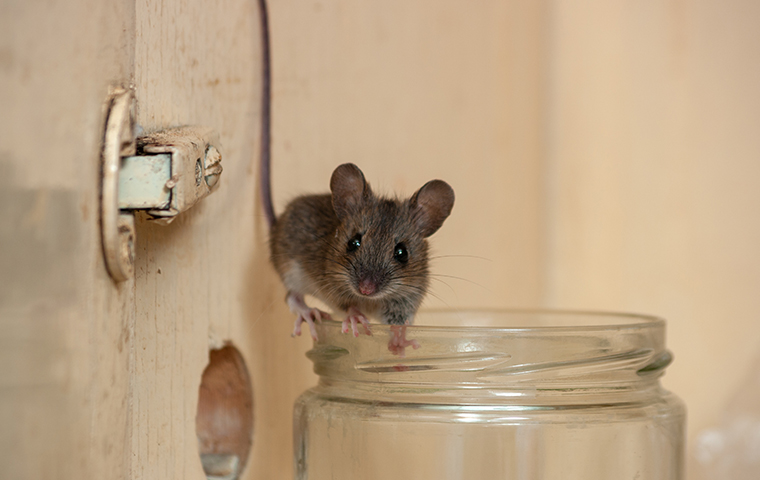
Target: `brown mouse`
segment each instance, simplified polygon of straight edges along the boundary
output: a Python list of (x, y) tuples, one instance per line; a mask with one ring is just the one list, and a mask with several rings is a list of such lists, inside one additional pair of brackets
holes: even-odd
[(271, 260), (288, 291), (287, 303), (297, 316), (293, 334), (300, 335), (303, 321), (308, 324), (312, 337), (316, 340), (317, 334), (314, 322), (331, 316), (305, 304), (304, 295), (311, 295), (321, 300), (333, 309), (348, 312), (343, 324), (344, 334), (350, 329), (358, 336), (357, 322), (363, 324), (365, 331), (371, 334), (367, 316), (374, 316), (384, 323), (393, 325), (389, 350), (402, 354), (405, 346), (419, 347), (416, 342), (405, 340), (405, 326), (411, 322), (427, 291), (429, 283), (427, 238), (438, 230), (451, 211), (455, 199), (453, 189), (444, 181), (432, 180), (421, 187), (411, 198), (404, 200), (375, 196), (358, 166), (349, 163), (341, 165), (333, 172), (330, 184), (331, 194), (301, 196), (293, 200), (279, 217), (275, 217), (271, 195), (271, 63), (268, 18), (265, 0), (260, 0), (263, 60), (260, 186), (263, 208), (269, 224)]
[(429, 283), (427, 237), (437, 231), (450, 213), (454, 202), (454, 192), (448, 184), (440, 180), (429, 181), (409, 199), (399, 200), (375, 195), (358, 167), (350, 163), (341, 165), (333, 172), (330, 184), (332, 194), (301, 196), (292, 201), (274, 223), (270, 237), (271, 260), (288, 290), (288, 304), (297, 316), (294, 334), (300, 334), (301, 322), (307, 322), (313, 337), (317, 337), (314, 322), (328, 315), (305, 304), (303, 295), (312, 295), (336, 310), (349, 312), (343, 324), (344, 333), (350, 327), (358, 337), (357, 322), (362, 323), (369, 333), (367, 316), (374, 316), (387, 325), (409, 325), (426, 294)]

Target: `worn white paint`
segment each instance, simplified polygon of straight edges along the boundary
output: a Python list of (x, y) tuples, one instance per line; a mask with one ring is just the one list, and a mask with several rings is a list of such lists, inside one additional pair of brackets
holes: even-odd
[(119, 194), (119, 209), (141, 209), (154, 208), (159, 209), (168, 207), (171, 197), (171, 189), (166, 187), (172, 175), (171, 168), (172, 158), (170, 154), (160, 154), (156, 155), (132, 156), (123, 158), (119, 172), (118, 190)]

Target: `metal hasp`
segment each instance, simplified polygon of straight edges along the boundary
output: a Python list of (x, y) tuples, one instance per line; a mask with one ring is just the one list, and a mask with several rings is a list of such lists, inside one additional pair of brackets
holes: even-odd
[(148, 156), (133, 156), (123, 157), (119, 174), (118, 196), (120, 209), (164, 209), (169, 207), (171, 200), (171, 191), (167, 184), (171, 178), (171, 154), (160, 154)]
[[(168, 224), (180, 213), (190, 208), (218, 187), (218, 179), (222, 172), (221, 155), (217, 147), (219, 143), (218, 136), (210, 127), (187, 126), (157, 132), (137, 139), (137, 156), (124, 159), (128, 162), (140, 162), (145, 173), (142, 183), (132, 182), (125, 193), (137, 199), (136, 190), (157, 202), (153, 205), (145, 206), (136, 203), (125, 208), (144, 209), (159, 223)], [(170, 157), (170, 172), (166, 167), (166, 154)]]
[(134, 275), (135, 239), (135, 210), (145, 210), (157, 223), (168, 224), (178, 215), (218, 188), (218, 180), (222, 170), (218, 136), (211, 128), (194, 126), (173, 128), (135, 139), (135, 100), (132, 90), (120, 88), (114, 90), (109, 98), (107, 119), (102, 153), (101, 218), (102, 242), (107, 269), (114, 280), (121, 283)]

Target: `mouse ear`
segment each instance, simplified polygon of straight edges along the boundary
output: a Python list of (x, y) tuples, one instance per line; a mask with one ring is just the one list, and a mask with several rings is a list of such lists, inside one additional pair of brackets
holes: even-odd
[(414, 220), (424, 237), (428, 237), (437, 231), (441, 226), (452, 210), (455, 198), (453, 189), (445, 182), (441, 180), (432, 180), (424, 185), (414, 194), (410, 200), (410, 204)]
[(332, 174), (330, 185), (332, 193), (332, 199), (333, 207), (338, 218), (343, 219), (347, 215), (359, 207), (363, 200), (371, 195), (371, 190), (365, 179), (364, 175), (358, 167), (351, 163), (339, 165)]

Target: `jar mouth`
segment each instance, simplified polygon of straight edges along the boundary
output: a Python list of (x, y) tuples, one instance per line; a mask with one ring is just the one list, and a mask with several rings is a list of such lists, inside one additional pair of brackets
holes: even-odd
[(652, 316), (626, 313), (547, 310), (470, 309), (466, 310), (434, 310), (420, 312), (414, 324), (409, 326), (371, 324), (372, 335), (367, 335), (361, 327), (357, 336), (342, 331), (341, 322), (328, 320), (317, 325), (318, 340), (306, 355), (312, 360), (321, 385), (351, 385), (354, 390), (361, 383), (386, 392), (399, 388), (417, 392), (424, 391), (443, 397), (445, 392), (500, 391), (502, 396), (516, 395), (522, 398), (541, 392), (542, 396), (570, 391), (598, 399), (599, 395), (588, 392), (626, 392), (654, 386), (673, 358), (665, 347), (665, 320)]
[[(531, 333), (594, 332), (649, 329), (664, 327), (665, 321), (661, 318), (650, 315), (623, 312), (546, 309), (432, 309), (419, 311), (412, 324), (407, 327), (409, 332), (416, 331), (429, 333), (448, 332), (461, 332), (466, 335), (477, 334), (486, 334), (498, 332), (504, 334)], [(388, 330), (391, 326), (373, 323), (372, 329)], [(338, 328), (341, 322), (326, 321), (326, 326)]]

